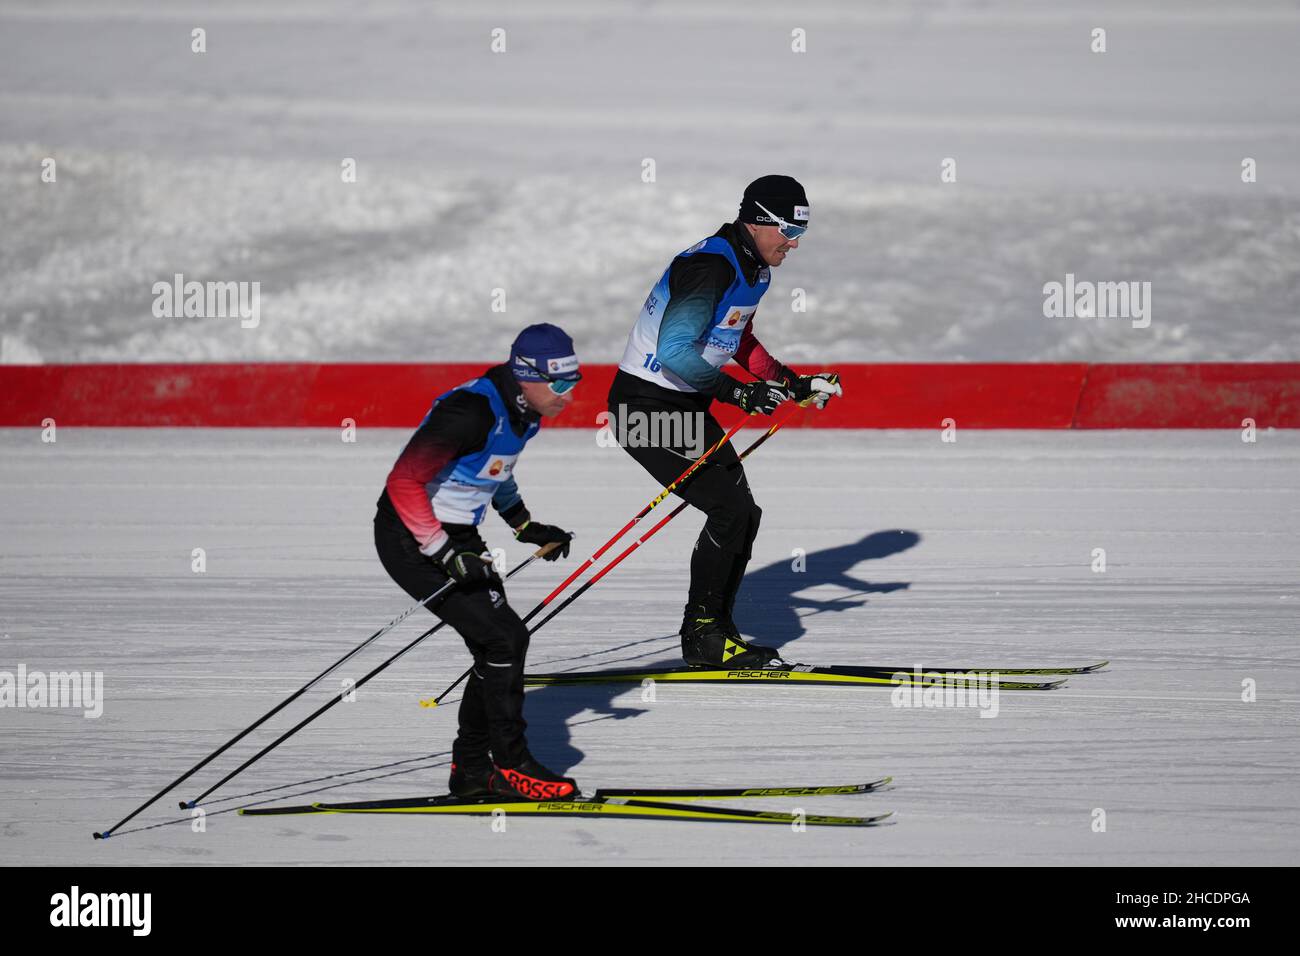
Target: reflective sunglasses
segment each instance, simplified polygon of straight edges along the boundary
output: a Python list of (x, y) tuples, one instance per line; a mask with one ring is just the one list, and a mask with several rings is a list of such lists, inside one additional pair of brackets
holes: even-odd
[(543, 371), (521, 354), (518, 359), (539, 374), (546, 381), (551, 392), (557, 395), (562, 395), (572, 390), (580, 380), (582, 376), (579, 372), (576, 378), (556, 378)]
[(781, 234), (786, 240), (796, 240), (806, 233), (807, 227), (788, 222), (781, 217), (773, 213), (756, 200), (754, 204), (770, 217), (778, 227)]

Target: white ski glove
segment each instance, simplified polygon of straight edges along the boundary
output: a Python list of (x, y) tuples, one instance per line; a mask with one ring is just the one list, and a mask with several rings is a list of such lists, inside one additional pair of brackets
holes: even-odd
[(798, 375), (787, 382), (787, 387), (794, 399), (804, 408), (813, 403), (819, 409), (823, 409), (831, 397), (844, 394), (839, 383), (839, 372), (819, 372), (806, 375)]

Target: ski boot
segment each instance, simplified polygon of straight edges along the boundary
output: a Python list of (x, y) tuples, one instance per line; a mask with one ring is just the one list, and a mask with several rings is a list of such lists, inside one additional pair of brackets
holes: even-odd
[(529, 755), (510, 769), (495, 764), (488, 785), (489, 790), (492, 794), (537, 801), (548, 800), (565, 800), (582, 796), (574, 779), (562, 776), (548, 769)]
[(775, 649), (751, 643), (742, 638), (730, 619), (723, 617), (687, 616), (680, 633), (683, 659), (689, 666), (731, 670), (765, 668), (774, 660), (779, 661), (781, 656)]
[(471, 798), (491, 796), (489, 784), (493, 769), (491, 762), (485, 758), (479, 762), (452, 763), (448, 787), (451, 795), (460, 798)]

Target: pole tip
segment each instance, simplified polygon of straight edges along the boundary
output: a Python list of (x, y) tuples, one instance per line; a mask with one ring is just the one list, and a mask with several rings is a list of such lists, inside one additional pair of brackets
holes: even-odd
[(107, 839), (110, 834), (106, 832), (105, 833), (97, 832), (93, 832), (93, 839), (98, 840)]
[(193, 803), (185, 801), (179, 801), (179, 808), (183, 810), (193, 809)]

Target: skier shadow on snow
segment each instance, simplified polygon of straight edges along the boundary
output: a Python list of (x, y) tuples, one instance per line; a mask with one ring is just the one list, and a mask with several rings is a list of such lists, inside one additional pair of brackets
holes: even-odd
[(647, 705), (633, 706), (615, 705), (614, 698), (640, 688), (623, 685), (559, 685), (539, 687), (528, 692), (526, 712), (530, 750), (546, 766), (565, 774), (584, 759), (585, 754), (573, 744), (571, 728), (587, 723), (611, 719), (620, 720), (637, 717), (646, 712)]
[[(888, 593), (909, 588), (910, 582), (867, 582), (848, 573), (862, 562), (884, 558), (914, 547), (921, 539), (920, 533), (908, 530), (886, 530), (872, 533), (853, 543), (809, 553), (804, 558), (802, 571), (795, 570), (795, 558), (784, 559), (747, 573), (737, 597), (733, 621), (742, 635), (760, 644), (780, 649), (806, 633), (805, 620), (818, 614), (839, 612), (865, 605), (869, 599), (853, 600), (858, 595)], [(823, 585), (841, 587), (853, 593), (828, 600), (797, 596), (799, 592)], [(858, 663), (854, 661), (837, 661), (832, 663)], [(799, 615), (800, 610), (813, 612)]]
[[(779, 650), (805, 633), (805, 618), (857, 608), (869, 602), (863, 595), (888, 593), (909, 588), (910, 582), (867, 582), (849, 574), (861, 562), (884, 558), (914, 547), (922, 539), (919, 533), (908, 530), (889, 530), (872, 533), (853, 543), (808, 553), (802, 563), (804, 570), (796, 571), (794, 559), (784, 559), (748, 572), (739, 591), (735, 611), (735, 622), (742, 635)], [(544, 686), (528, 692), (529, 738), (535, 755), (547, 765), (565, 773), (581, 762), (585, 754), (573, 744), (571, 728), (591, 721), (628, 719), (646, 712), (647, 706), (615, 705), (615, 699), (640, 689), (626, 684)], [(843, 588), (852, 593), (824, 601), (797, 595), (801, 592), (824, 584)], [(636, 667), (678, 663), (676, 634), (663, 639), (672, 645), (672, 655), (661, 659), (636, 661)], [(544, 664), (530, 666), (530, 670), (554, 669)], [(596, 667), (614, 666), (607, 660)], [(833, 661), (850, 665), (859, 661)]]

